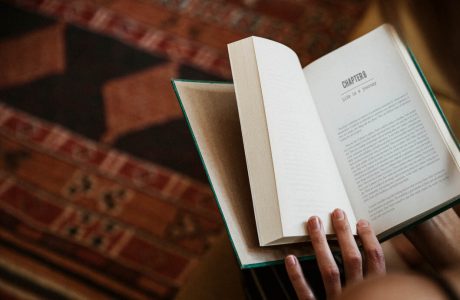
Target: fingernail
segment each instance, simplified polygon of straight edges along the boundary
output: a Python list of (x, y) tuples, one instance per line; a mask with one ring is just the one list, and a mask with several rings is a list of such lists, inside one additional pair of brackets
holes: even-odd
[(337, 220), (343, 220), (344, 218), (344, 214), (342, 210), (340, 209), (335, 209), (333, 213), (333, 217)]
[(358, 221), (357, 226), (363, 228), (368, 227), (369, 225), (368, 221), (362, 219)]
[(320, 226), (318, 217), (314, 216), (309, 219), (308, 224), (310, 230), (319, 230)]
[(296, 260), (295, 256), (291, 255), (290, 255), (286, 257), (286, 264), (289, 266), (295, 266), (296, 264)]

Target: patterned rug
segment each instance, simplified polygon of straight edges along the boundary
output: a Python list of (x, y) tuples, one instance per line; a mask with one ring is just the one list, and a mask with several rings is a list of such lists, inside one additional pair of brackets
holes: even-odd
[(223, 226), (192, 141), (170, 86), (170, 78), (229, 80), (230, 74), (226, 51), (226, 43), (251, 35), (259, 35), (283, 42), (296, 50), (304, 64), (340, 45), (366, 6), (366, 1), (334, 1), (150, 0), (18, 0), (0, 2), (0, 298), (11, 299), (104, 299), (115, 298), (138, 299), (171, 299), (218, 236), (223, 233)]

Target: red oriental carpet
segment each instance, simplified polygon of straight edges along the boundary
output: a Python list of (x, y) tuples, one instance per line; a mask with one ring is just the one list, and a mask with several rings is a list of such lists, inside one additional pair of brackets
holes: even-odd
[(0, 2), (0, 299), (171, 299), (224, 229), (197, 154), (170, 85), (170, 78), (229, 80), (230, 74), (226, 51), (226, 43), (251, 35), (258, 35), (281, 41), (296, 50), (304, 64), (340, 45), (366, 6), (366, 1), (320, 1), (166, 0), (18, 0)]

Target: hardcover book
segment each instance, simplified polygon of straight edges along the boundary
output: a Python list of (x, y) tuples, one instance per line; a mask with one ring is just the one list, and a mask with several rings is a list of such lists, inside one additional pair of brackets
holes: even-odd
[(417, 64), (390, 25), (383, 25), (371, 32), (302, 68), (296, 54), (289, 48), (276, 42), (257, 37), (250, 37), (228, 45), (234, 83), (200, 82), (173, 79), (173, 85), (199, 151), (241, 267), (254, 267), (278, 261), (289, 253), (308, 258), (314, 254), (305, 228), (305, 221), (314, 214), (322, 219), (326, 233), (330, 237), (333, 250), (337, 249), (329, 214), (336, 208), (344, 209), (352, 226), (360, 219), (366, 219), (371, 223), (378, 237), (382, 241), (410, 226), (446, 209), (458, 202), (460, 191), (460, 151), (438, 104)]

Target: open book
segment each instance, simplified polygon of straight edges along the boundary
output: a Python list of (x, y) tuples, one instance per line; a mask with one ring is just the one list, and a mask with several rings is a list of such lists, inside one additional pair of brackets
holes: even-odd
[(369, 220), (381, 241), (407, 227), (455, 204), (460, 194), (460, 152), (438, 105), (415, 62), (390, 25), (384, 25), (302, 68), (296, 54), (284, 45), (266, 39), (252, 37), (230, 44), (229, 51), (234, 84), (173, 81), (175, 89), (196, 141), (238, 257), (242, 267), (279, 259), (288, 253), (308, 255), (312, 253), (308, 243), (274, 246), (309, 240), (304, 225), (309, 216), (317, 215), (322, 219), (327, 234), (333, 234), (330, 218), (333, 209), (340, 208), (346, 212), (351, 224), (362, 218)]

